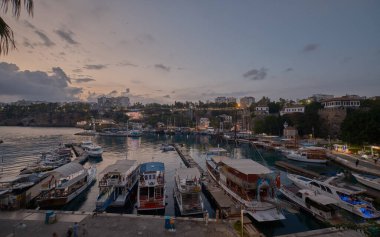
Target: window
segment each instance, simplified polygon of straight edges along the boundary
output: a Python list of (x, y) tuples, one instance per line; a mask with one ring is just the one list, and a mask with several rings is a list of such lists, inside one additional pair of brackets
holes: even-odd
[(320, 185), (319, 184), (315, 182), (311, 182), (310, 184), (316, 187), (320, 188)]
[(326, 187), (327, 192), (331, 193), (332, 195), (332, 192), (329, 187)]
[(326, 192), (327, 191), (325, 186), (321, 185), (321, 189)]

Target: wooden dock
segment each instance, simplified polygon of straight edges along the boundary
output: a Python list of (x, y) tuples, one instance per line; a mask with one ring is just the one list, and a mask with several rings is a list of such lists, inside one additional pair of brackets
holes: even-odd
[(308, 170), (302, 168), (288, 163), (284, 161), (276, 161), (275, 164), (277, 166), (285, 169), (290, 172), (303, 175), (304, 176), (311, 178), (317, 178), (321, 175), (317, 173), (312, 171)]
[(187, 152), (184, 148), (177, 144), (174, 144), (174, 147), (186, 166), (190, 168), (195, 166), (199, 170), (202, 175), (203, 179), (202, 184), (203, 190), (206, 195), (212, 202), (216, 206), (217, 212), (219, 215), (219, 217), (217, 213), (217, 218), (225, 218), (236, 217), (240, 216), (240, 206), (236, 204), (232, 198), (228, 195), (225, 192), (199, 165)]
[(77, 144), (67, 144), (64, 146), (71, 148), (75, 156), (75, 159), (71, 161), (74, 162), (76, 162), (83, 165), (84, 163), (88, 161), (88, 155), (86, 151), (85, 152), (81, 146)]

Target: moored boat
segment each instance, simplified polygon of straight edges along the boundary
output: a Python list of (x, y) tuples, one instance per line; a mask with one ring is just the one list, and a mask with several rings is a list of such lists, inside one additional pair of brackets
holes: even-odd
[(166, 144), (162, 144), (161, 148), (159, 149), (165, 152), (168, 151), (174, 151), (175, 149), (176, 148), (172, 145)]
[(288, 159), (298, 161), (312, 163), (326, 163), (327, 161), (326, 156), (326, 152), (324, 148), (314, 147), (309, 147), (305, 148), (300, 148), (300, 149), (296, 151), (292, 151), (284, 155), (288, 158)]
[(117, 160), (116, 163), (109, 166), (104, 169), (101, 173), (102, 177), (99, 183), (99, 195), (96, 202), (96, 206), (97, 210), (105, 210), (108, 206), (115, 207), (123, 207), (130, 196), (132, 190), (136, 187), (138, 178), (138, 164), (136, 160), (125, 160)]
[(51, 177), (42, 184), (42, 188), (41, 193), (37, 198), (38, 205), (42, 208), (60, 207), (63, 206), (71, 201), (80, 194), (95, 181), (96, 177), (96, 167), (90, 167), (89, 169), (85, 169), (82, 165), (73, 162), (62, 166), (50, 172)]
[(197, 168), (181, 168), (176, 170), (175, 179), (174, 196), (179, 209), (182, 216), (202, 214), (204, 209), (203, 201), (201, 195), (201, 181), (200, 183), (201, 175)]
[(164, 163), (160, 162), (149, 162), (147, 163), (141, 164), (140, 169), (140, 175), (138, 183), (137, 202), (137, 210), (140, 211), (156, 210), (165, 209), (165, 181), (164, 176), (165, 168)]
[(364, 175), (355, 173), (352, 173), (352, 174), (358, 182), (366, 186), (380, 191), (380, 178), (378, 177), (368, 175)]
[(102, 147), (93, 144), (93, 145), (88, 146), (85, 150), (87, 153), (89, 157), (95, 157), (93, 158), (101, 157), (103, 153), (103, 151)]
[(274, 221), (285, 219), (277, 203), (275, 191), (280, 182), (279, 177), (275, 178), (273, 177), (273, 172), (266, 167), (250, 159), (232, 159), (228, 157), (220, 156), (207, 157), (207, 170), (210, 175), (226, 192), (230, 196), (242, 206), (249, 215), (259, 222)]
[(372, 204), (366, 201), (358, 196), (367, 190), (350, 185), (340, 182), (340, 175), (338, 176), (330, 177), (323, 180), (310, 179), (300, 175), (288, 174), (288, 178), (297, 186), (304, 189), (308, 189), (327, 196), (337, 200), (336, 205), (341, 208), (353, 213), (363, 218), (368, 219), (376, 218), (380, 217), (380, 212), (374, 208)]

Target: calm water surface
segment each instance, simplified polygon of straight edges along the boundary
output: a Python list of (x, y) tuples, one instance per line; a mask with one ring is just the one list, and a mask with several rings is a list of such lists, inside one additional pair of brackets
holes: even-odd
[[(117, 160), (126, 158), (132, 160), (136, 160), (141, 163), (152, 161), (159, 161), (165, 163), (167, 202), (167, 206), (165, 210), (165, 215), (176, 215), (173, 197), (174, 174), (176, 169), (184, 165), (178, 155), (175, 151), (163, 152), (159, 149), (162, 143), (183, 143), (189, 151), (191, 156), (204, 168), (205, 166), (205, 158), (204, 153), (210, 147), (218, 146), (217, 142), (204, 136), (162, 136), (151, 135), (138, 138), (92, 137), (76, 136), (73, 134), (81, 130), (74, 128), (41, 128), (19, 127), (0, 127), (0, 139), (4, 140), (4, 144), (0, 144), (1, 171), (0, 175), (14, 175), (18, 173), (20, 169), (37, 158), (41, 152), (47, 151), (57, 146), (61, 143), (68, 143), (79, 142), (90, 139), (104, 148), (103, 158), (99, 160), (91, 160), (85, 164), (85, 166), (96, 165), (99, 174), (103, 169)], [(301, 212), (295, 214), (284, 211), (287, 219), (280, 222), (261, 225), (259, 225), (259, 229), (269, 236), (316, 229), (324, 227), (323, 225), (307, 214)], [(261, 150), (257, 151), (247, 145), (236, 147), (226, 144), (218, 144), (230, 152), (231, 156), (238, 159), (243, 158), (249, 158), (261, 163), (273, 170), (281, 173), (281, 178), (283, 183), (289, 183), (286, 177), (286, 173), (277, 169), (274, 165), (274, 162), (285, 158), (278, 153)], [(95, 201), (98, 195), (97, 181), (90, 189), (64, 208), (67, 210), (74, 210), (93, 211), (95, 208)], [(340, 169), (337, 165), (309, 165), (296, 162), (291, 162), (295, 164), (320, 173), (334, 173)], [(127, 213), (136, 213), (134, 206), (134, 202), (131, 202), (125, 210), (118, 210)], [(208, 200), (205, 205), (211, 217), (216, 215)]]

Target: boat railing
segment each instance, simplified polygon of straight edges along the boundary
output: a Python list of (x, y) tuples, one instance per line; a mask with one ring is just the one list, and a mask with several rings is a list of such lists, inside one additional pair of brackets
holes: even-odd
[(180, 185), (178, 188), (180, 192), (200, 192), (201, 190), (201, 186), (200, 184), (196, 184), (194, 185), (189, 185), (183, 186), (185, 185)]

